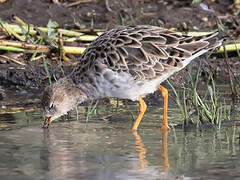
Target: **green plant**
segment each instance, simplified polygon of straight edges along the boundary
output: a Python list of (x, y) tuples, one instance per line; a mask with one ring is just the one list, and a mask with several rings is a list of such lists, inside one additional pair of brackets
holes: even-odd
[(199, 80), (201, 69), (201, 64), (196, 72), (192, 67), (193, 66), (189, 66), (187, 74), (188, 74), (189, 81), (184, 84), (184, 85), (179, 92), (172, 83), (168, 81), (169, 84), (173, 91), (175, 98), (175, 100), (179, 107), (181, 113), (183, 117), (183, 125), (185, 126), (189, 124), (189, 122), (194, 123), (197, 127), (201, 124), (208, 123), (215, 125), (219, 125), (218, 127), (220, 128), (222, 118), (226, 119), (230, 119), (230, 111), (225, 102), (221, 102), (219, 92), (216, 88), (216, 85), (210, 70), (208, 73), (210, 78), (207, 81), (207, 89), (205, 93), (199, 94), (198, 88)]
[(49, 80), (49, 84), (52, 84), (51, 77), (48, 67), (47, 63), (45, 58), (43, 56), (43, 62), (46, 73)]
[(99, 101), (96, 101), (95, 105), (93, 102), (90, 103), (87, 108), (86, 121), (87, 122), (90, 120), (94, 112), (96, 112), (96, 109)]

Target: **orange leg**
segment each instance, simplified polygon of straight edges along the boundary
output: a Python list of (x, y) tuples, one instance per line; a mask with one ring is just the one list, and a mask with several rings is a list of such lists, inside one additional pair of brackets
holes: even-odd
[(164, 130), (168, 130), (170, 129), (168, 125), (167, 116), (168, 100), (168, 93), (167, 89), (160, 85), (158, 85), (159, 90), (160, 90), (164, 100), (163, 109), (163, 118), (162, 125), (161, 129)]
[(147, 108), (147, 106), (141, 96), (140, 95), (138, 99), (139, 101), (139, 106), (140, 104), (139, 109), (139, 113), (138, 117), (133, 126), (132, 131), (136, 131), (138, 127), (145, 112)]

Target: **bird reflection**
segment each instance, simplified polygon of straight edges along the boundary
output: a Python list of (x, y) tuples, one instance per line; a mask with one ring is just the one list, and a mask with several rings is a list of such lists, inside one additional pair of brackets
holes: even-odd
[(170, 167), (168, 160), (168, 149), (167, 144), (168, 132), (170, 131), (162, 131), (162, 136), (163, 138), (162, 143), (162, 147), (163, 151), (162, 153), (163, 163), (164, 171), (167, 172), (169, 171), (169, 167)]
[[(157, 159), (161, 158), (162, 166), (160, 172), (158, 167), (152, 166), (150, 162), (146, 158), (149, 152), (143, 142), (140, 135), (135, 131), (133, 133), (138, 160), (136, 161), (124, 161), (129, 157), (118, 153), (118, 149), (114, 150), (110, 144), (108, 145), (109, 142), (114, 142), (119, 139), (114, 138), (107, 143), (101, 145), (97, 142), (106, 138), (99, 138), (99, 132), (88, 134), (90, 133), (80, 133), (83, 129), (80, 131), (74, 131), (71, 129), (63, 129), (66, 131), (54, 131), (58, 128), (52, 128), (51, 131), (48, 129), (43, 129), (43, 147), (40, 153), (41, 164), (41, 168), (48, 172), (49, 177), (53, 177), (60, 176), (65, 178), (69, 176), (74, 177), (79, 177), (86, 174), (86, 176), (91, 175), (95, 177), (105, 177), (102, 179), (112, 179), (116, 176), (122, 176), (126, 179), (136, 170), (145, 170), (143, 171), (136, 171), (138, 176), (156, 176), (151, 172), (162, 173), (163, 169), (167, 173), (169, 168), (168, 157), (167, 141), (168, 131), (162, 131), (162, 145), (157, 145), (158, 152), (162, 151), (162, 156), (156, 157)], [(118, 169), (118, 165), (126, 168)], [(114, 164), (110, 169), (109, 164)], [(87, 173), (91, 171), (91, 174)], [(119, 147), (121, 147), (120, 143)], [(90, 170), (94, 169), (94, 171)]]
[(148, 161), (145, 159), (147, 151), (142, 142), (142, 140), (140, 136), (138, 135), (137, 131), (134, 131), (133, 134), (135, 137), (136, 151), (137, 149), (139, 162), (139, 167), (140, 169), (144, 169), (148, 167)]
[[(138, 135), (137, 131), (134, 131), (133, 134), (135, 138), (136, 149), (138, 153), (139, 164), (139, 168), (142, 169), (148, 168), (148, 160), (147, 162), (146, 157), (147, 149), (145, 148), (140, 135)], [(162, 144), (162, 152), (163, 164), (164, 172), (168, 172), (170, 167), (168, 160), (168, 151), (167, 144), (168, 132), (170, 131), (161, 131), (162, 133), (162, 139), (163, 137)]]

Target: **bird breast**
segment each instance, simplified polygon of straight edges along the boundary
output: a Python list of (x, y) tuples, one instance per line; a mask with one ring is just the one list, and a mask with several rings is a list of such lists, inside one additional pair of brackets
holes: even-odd
[(95, 87), (97, 88), (101, 95), (101, 97), (114, 97), (122, 99), (129, 99), (134, 101), (138, 100), (139, 96), (143, 97), (150, 93), (152, 93), (156, 90), (158, 85), (169, 77), (173, 72), (171, 74), (167, 73), (164, 74), (160, 76), (150, 80), (148, 79), (139, 79), (135, 80), (133, 76), (130, 73), (126, 72), (117, 72), (111, 69), (107, 68), (101, 73), (102, 74), (97, 76), (91, 75), (91, 76), (95, 78), (94, 83), (95, 81)]

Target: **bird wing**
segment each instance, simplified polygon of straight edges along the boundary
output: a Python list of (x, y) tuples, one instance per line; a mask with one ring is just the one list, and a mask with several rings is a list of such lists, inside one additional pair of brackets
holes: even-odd
[(218, 33), (212, 33), (201, 36), (192, 36), (182, 35), (163, 28), (152, 26), (134, 26), (136, 27), (127, 26), (111, 30), (101, 35), (86, 49), (74, 71), (76, 73), (80, 76), (84, 75), (90, 70), (95, 72), (100, 75), (104, 68), (106, 67), (118, 72), (124, 71), (129, 73), (136, 79), (151, 79), (160, 76), (164, 73), (171, 71), (175, 71), (182, 68), (191, 61), (187, 61), (201, 50), (215, 47), (217, 40), (214, 38)]

